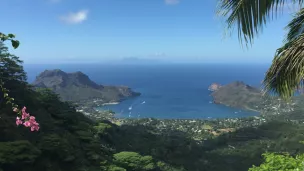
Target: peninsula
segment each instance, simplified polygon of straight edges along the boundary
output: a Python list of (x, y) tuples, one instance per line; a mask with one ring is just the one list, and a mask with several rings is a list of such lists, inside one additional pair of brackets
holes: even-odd
[(60, 96), (61, 100), (66, 101), (78, 102), (91, 101), (98, 101), (99, 105), (107, 103), (119, 102), (126, 99), (131, 97), (135, 97), (140, 95), (140, 93), (132, 91), (129, 87), (123, 86), (118, 86), (100, 85), (94, 82), (85, 74), (81, 72), (67, 73), (59, 69), (53, 70), (46, 70), (38, 75), (35, 81), (31, 84), (36, 87), (43, 88), (49, 88)]

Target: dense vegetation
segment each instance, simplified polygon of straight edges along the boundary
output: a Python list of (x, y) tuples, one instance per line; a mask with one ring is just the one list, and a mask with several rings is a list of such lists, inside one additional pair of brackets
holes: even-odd
[[(144, 155), (150, 155), (154, 158), (176, 166), (183, 166), (185, 170), (194, 171), (211, 170), (220, 171), (225, 170), (229, 171), (240, 170), (247, 170), (254, 165), (259, 166), (263, 161), (262, 154), (266, 152), (273, 155), (272, 151), (283, 155), (288, 153), (293, 156), (304, 152), (304, 145), (300, 143), (304, 136), (304, 124), (296, 124), (286, 121), (273, 119), (258, 126), (253, 126), (240, 128), (232, 132), (223, 133), (219, 135), (215, 135), (207, 132), (202, 132), (203, 137), (199, 140), (193, 138), (193, 133), (189, 131), (169, 130), (169, 128), (161, 130), (156, 126), (162, 124), (162, 120), (148, 120), (143, 121), (139, 120), (134, 120), (132, 124), (124, 124), (119, 126), (109, 123), (105, 126), (108, 134), (104, 134), (102, 139), (106, 141), (114, 148), (118, 151), (134, 151), (139, 152)], [(224, 126), (217, 129), (223, 128)], [(175, 122), (170, 123), (174, 124)]]
[(59, 101), (58, 96), (47, 90), (39, 91), (34, 91), (25, 81), (25, 74), (18, 58), (9, 54), (1, 42), (1, 49), (0, 53), (1, 61), (1, 79), (8, 78), (4, 82), (4, 87), (10, 90), (9, 96), (15, 98), (15, 103), (28, 108), (28, 112), (35, 116), (42, 127), (38, 132), (33, 133), (22, 127), (17, 127), (14, 121), (16, 116), (12, 110), (10, 105), (6, 104), (5, 100), (1, 98), (0, 111), (0, 117), (1, 127), (0, 132), (1, 136), (0, 141), (0, 167), (4, 170), (65, 170), (68, 168), (79, 170), (88, 166), (92, 167), (96, 166), (98, 168), (100, 159), (103, 155), (99, 147), (101, 145), (94, 140), (93, 131), (91, 126), (92, 122), (80, 113), (76, 113), (72, 106), (66, 103)]

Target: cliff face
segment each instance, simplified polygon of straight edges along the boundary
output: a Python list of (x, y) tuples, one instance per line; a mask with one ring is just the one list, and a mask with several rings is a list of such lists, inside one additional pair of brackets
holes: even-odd
[(46, 70), (37, 76), (33, 84), (36, 87), (49, 88), (55, 92), (60, 95), (61, 99), (65, 101), (78, 101), (94, 99), (98, 99), (105, 103), (108, 102), (120, 101), (125, 99), (129, 97), (133, 97), (141, 94), (133, 91), (129, 88), (125, 86), (109, 86), (99, 85), (92, 81), (88, 76), (81, 72), (70, 73), (66, 73), (58, 69), (54, 70)]

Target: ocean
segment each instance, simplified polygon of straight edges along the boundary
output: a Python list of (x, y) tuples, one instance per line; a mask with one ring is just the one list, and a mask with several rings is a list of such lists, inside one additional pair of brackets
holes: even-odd
[(242, 81), (248, 84), (259, 88), (260, 84), (269, 65), (261, 64), (257, 64), (253, 65), (249, 64), (171, 64), (131, 65), (113, 64), (109, 65), (101, 64), (67, 64), (65, 65), (24, 65), (26, 71), (28, 76), (28, 82), (32, 82), (38, 74), (46, 69), (60, 69), (66, 72), (70, 72), (81, 71), (89, 76), (89, 78), (99, 84), (110, 85), (123, 85), (127, 86), (143, 94), (139, 97), (128, 99), (116, 105), (108, 105), (99, 109), (104, 110), (111, 110), (115, 112), (117, 117), (145, 118), (149, 117), (167, 119), (196, 119), (219, 118), (229, 118), (253, 116), (258, 114), (254, 112), (250, 112), (211, 103), (212, 99), (208, 90), (209, 85), (213, 83), (226, 84), (236, 81)]

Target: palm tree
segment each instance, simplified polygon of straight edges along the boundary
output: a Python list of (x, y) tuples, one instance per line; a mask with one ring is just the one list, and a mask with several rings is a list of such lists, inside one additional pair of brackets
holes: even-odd
[(225, 22), (228, 30), (232, 30), (234, 26), (237, 27), (239, 39), (242, 45), (252, 45), (254, 38), (260, 33), (267, 22), (278, 16), (278, 14), (284, 12), (283, 7), (289, 4), (297, 5), (299, 9), (295, 14), (292, 19), (286, 27), (288, 31), (283, 46), (277, 49), (271, 67), (269, 68), (263, 81), (265, 92), (275, 93), (285, 99), (288, 99), (294, 95), (295, 90), (304, 85), (304, 11), (303, 4), (304, 0), (219, 0), (217, 13), (221, 16), (225, 18)]

